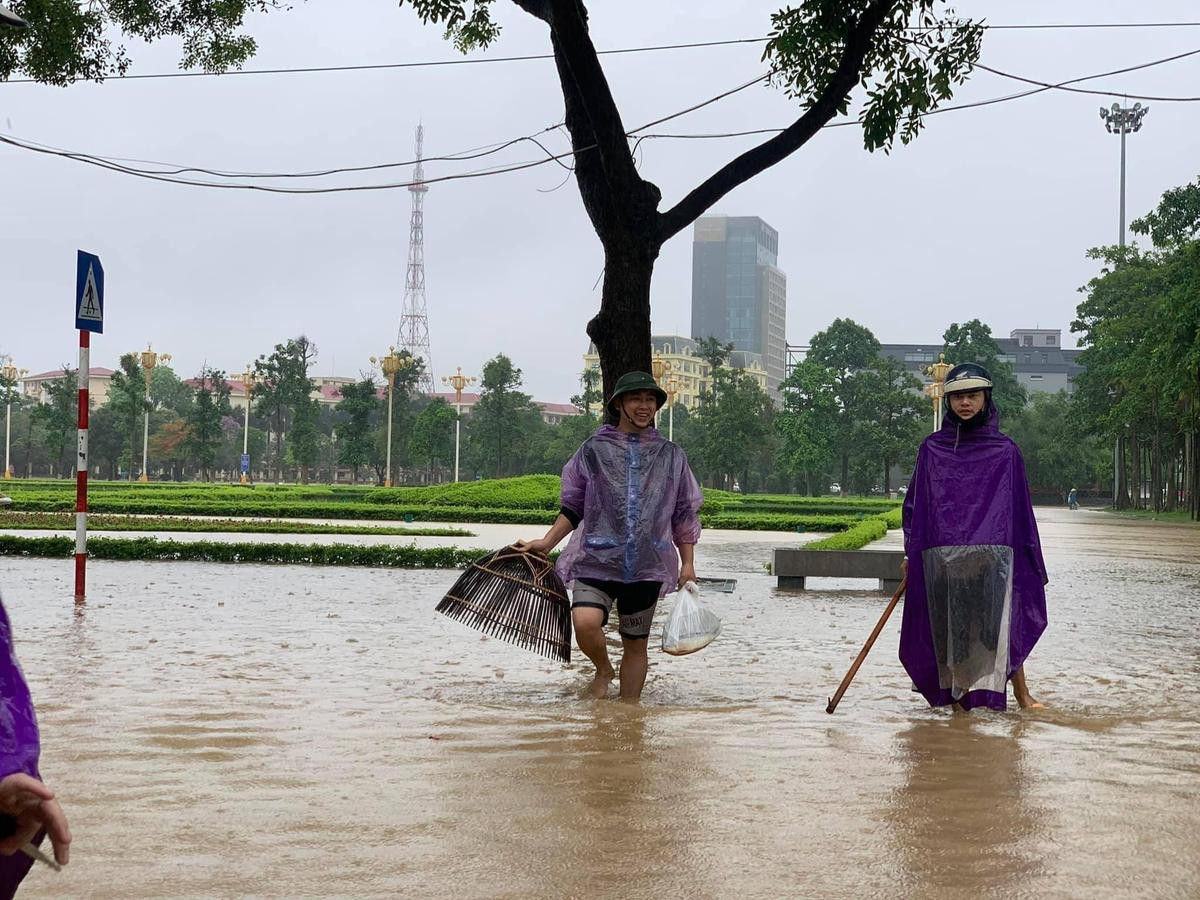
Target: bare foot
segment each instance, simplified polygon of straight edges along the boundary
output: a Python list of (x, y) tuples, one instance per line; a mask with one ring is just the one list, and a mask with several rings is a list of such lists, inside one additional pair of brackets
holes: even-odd
[(589, 692), (592, 697), (598, 699), (603, 699), (607, 696), (610, 685), (617, 673), (611, 667), (602, 671), (598, 669), (592, 683), (589, 688)]
[(1031, 709), (1045, 708), (1043, 703), (1039, 702), (1026, 692), (1025, 694), (1017, 695), (1016, 698), (1019, 707), (1023, 709)]

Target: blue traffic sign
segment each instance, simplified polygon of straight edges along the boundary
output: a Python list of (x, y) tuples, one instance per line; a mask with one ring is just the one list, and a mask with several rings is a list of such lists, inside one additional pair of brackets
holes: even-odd
[(250, 464), (250, 456), (246, 453), (242, 453), (240, 459), (240, 470), (243, 474), (247, 474), (249, 472)]
[(75, 328), (101, 334), (103, 330), (104, 286), (104, 271), (98, 256), (79, 250), (77, 257), (77, 275)]

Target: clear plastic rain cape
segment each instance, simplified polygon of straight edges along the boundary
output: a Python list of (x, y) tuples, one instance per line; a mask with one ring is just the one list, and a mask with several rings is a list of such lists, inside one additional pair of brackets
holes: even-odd
[(703, 497), (682, 449), (651, 428), (635, 435), (605, 424), (585, 442), (562, 470), (561, 507), (580, 520), (557, 564), (558, 575), (568, 584), (577, 577), (625, 582), (660, 581), (660, 596), (675, 588), (679, 575), (679, 560), (676, 545), (697, 543), (701, 530), (698, 513)]
[[(40, 738), (32, 700), (21, 669), (14, 652), (10, 621), (6, 611), (0, 602), (0, 778), (20, 772), (40, 779), (37, 767), (40, 750)], [(8, 856), (0, 856), (0, 900), (12, 897), (34, 861), (21, 852)]]

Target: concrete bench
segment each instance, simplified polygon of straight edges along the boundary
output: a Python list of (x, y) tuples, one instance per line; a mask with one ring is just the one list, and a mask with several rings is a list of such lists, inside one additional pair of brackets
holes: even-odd
[(772, 571), (779, 587), (804, 589), (807, 577), (876, 578), (881, 591), (892, 593), (900, 586), (900, 564), (904, 554), (902, 550), (808, 550), (801, 548), (775, 548)]

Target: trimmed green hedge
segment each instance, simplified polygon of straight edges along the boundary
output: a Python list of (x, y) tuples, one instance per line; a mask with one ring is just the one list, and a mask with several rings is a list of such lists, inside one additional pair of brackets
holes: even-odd
[[(370, 486), (288, 485), (261, 484), (252, 487), (222, 484), (98, 482), (90, 490), (89, 505), (92, 513), (266, 518), (401, 519), (407, 516), (422, 521), (547, 525), (554, 520), (559, 504), (560, 479), (552, 474), (418, 487), (375, 488)], [(807, 497), (788, 495), (746, 495), (706, 488), (700, 514), (704, 527), (752, 530), (794, 530), (845, 531), (866, 515), (876, 515), (897, 509), (896, 501), (875, 498)], [(67, 513), (75, 507), (73, 482), (17, 481), (4, 485), (14, 500), (12, 509), (26, 512)]]
[[(359, 546), (343, 544), (315, 545), (280, 543), (244, 543), (160, 541), (154, 538), (95, 538), (88, 541), (88, 558), (111, 560), (235, 562), (412, 568), (457, 569), (465, 567), (488, 552), (480, 549), (464, 549), (455, 547), (423, 548), (412, 546)], [(0, 555), (61, 558), (68, 558), (74, 555), (74, 539), (67, 537), (45, 537), (33, 538), (0, 536)]]
[(862, 520), (852, 527), (841, 533), (804, 545), (804, 549), (825, 550), (852, 550), (861, 548), (867, 544), (884, 536), (888, 530), (887, 524), (882, 517), (870, 517)]
[[(198, 519), (163, 516), (119, 516), (108, 514), (89, 514), (89, 528), (104, 531), (146, 531), (232, 533), (310, 534), (473, 537), (475, 533), (457, 528), (415, 528), (390, 526), (336, 525), (320, 523), (276, 521), (256, 521), (248, 519)], [(0, 529), (74, 530), (75, 522), (73, 513), (37, 512), (0, 512)]]
[(902, 527), (902, 508), (895, 508), (881, 515), (864, 518), (842, 533), (838, 534), (804, 545), (804, 549), (847, 550), (859, 549), (867, 544), (884, 536), (888, 531)]
[(700, 516), (703, 528), (739, 530), (802, 531), (834, 532), (845, 531), (861, 520), (856, 516), (803, 515), (775, 513), (743, 514), (734, 512)]
[[(276, 502), (238, 502), (198, 500), (181, 502), (154, 500), (111, 500), (102, 496), (89, 497), (89, 511), (98, 513), (271, 518), (303, 518), (397, 520), (407, 515), (425, 521), (531, 524), (551, 524), (556, 516), (556, 511), (531, 509), (495, 509), (467, 507), (409, 506), (388, 506), (366, 503)], [(20, 511), (66, 512), (74, 508), (74, 499), (13, 503)]]

